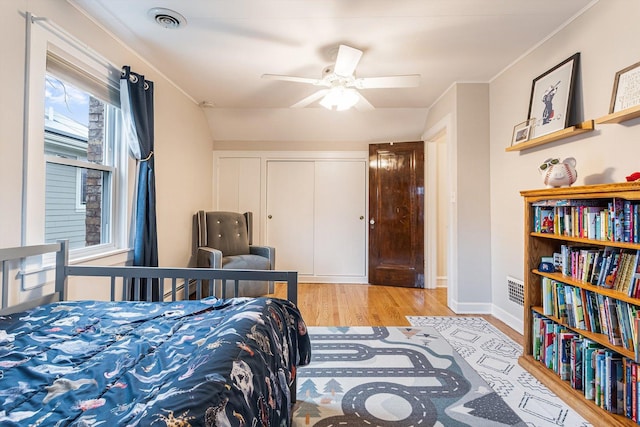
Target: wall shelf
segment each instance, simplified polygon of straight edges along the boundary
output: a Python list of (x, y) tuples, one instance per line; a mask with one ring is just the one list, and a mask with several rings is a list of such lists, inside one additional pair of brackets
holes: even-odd
[(528, 141), (511, 146), (504, 150), (508, 152), (513, 151), (521, 151), (570, 137), (594, 130), (594, 120), (589, 120), (570, 127), (562, 129), (558, 131), (535, 138)]
[(617, 112), (606, 115), (595, 120), (596, 124), (608, 124), (621, 123), (625, 121), (640, 117), (640, 105), (632, 107)]

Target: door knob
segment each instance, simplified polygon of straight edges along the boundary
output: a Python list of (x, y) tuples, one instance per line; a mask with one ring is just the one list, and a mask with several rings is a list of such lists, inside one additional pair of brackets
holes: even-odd
[(375, 220), (372, 218), (373, 219), (369, 219), (371, 220), (369, 221), (371, 225), (374, 225), (375, 224)]
[(272, 215), (268, 215), (268, 219), (272, 219)]
[(364, 216), (360, 216), (359, 219), (362, 220), (364, 219)]

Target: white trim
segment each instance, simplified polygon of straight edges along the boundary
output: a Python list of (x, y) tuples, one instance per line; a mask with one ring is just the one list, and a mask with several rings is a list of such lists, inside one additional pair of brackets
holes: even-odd
[[(116, 151), (111, 153), (111, 147), (105, 146), (105, 164), (86, 163), (78, 160), (46, 156), (43, 147), (45, 139), (44, 93), (47, 51), (53, 46), (72, 55), (84, 64), (101, 64), (103, 60), (92, 51), (82, 52), (81, 48), (83, 44), (76, 42), (65, 33), (61, 39), (58, 31), (50, 31), (54, 28), (50, 22), (45, 25), (32, 25), (31, 21), (43, 24), (43, 20), (27, 13), (25, 17), (27, 24), (27, 33), (25, 81), (25, 121), (24, 148), (23, 169), (25, 176), (23, 183), (22, 244), (37, 243), (44, 241), (46, 170), (45, 166), (47, 162), (105, 171), (111, 176), (109, 194), (104, 193), (105, 201), (108, 205), (110, 218), (106, 218), (107, 212), (103, 213), (104, 228), (103, 233), (108, 237), (109, 243), (73, 250), (69, 253), (73, 259), (82, 256), (104, 256), (106, 252), (126, 246), (126, 211), (121, 210), (121, 206), (126, 207), (128, 194), (126, 149), (112, 148)], [(115, 120), (112, 127), (105, 127), (105, 140), (116, 137), (115, 133), (121, 132), (120, 115), (110, 116), (110, 107), (105, 113), (105, 119), (109, 118)]]
[(305, 275), (299, 275), (298, 279), (299, 283), (313, 283), (344, 284), (359, 284), (368, 285), (368, 281), (365, 273), (365, 276), (327, 276)]
[[(457, 271), (458, 267), (457, 244), (457, 229), (458, 225), (457, 216), (457, 202), (456, 198), (457, 188), (457, 150), (455, 124), (455, 118), (452, 114), (448, 114), (423, 133), (423, 140), (433, 140), (444, 132), (446, 137), (447, 155), (447, 177), (449, 194), (447, 198), (450, 202), (447, 211), (447, 222), (449, 226), (447, 244), (447, 304), (452, 310), (456, 302), (458, 295)], [(437, 251), (430, 250), (426, 255), (434, 260), (428, 261), (434, 269), (437, 264)], [(427, 206), (436, 205), (437, 201), (433, 193), (429, 193), (425, 201)]]
[(448, 286), (448, 277), (446, 276), (437, 276), (436, 279), (436, 287), (439, 288), (447, 288)]
[(493, 303), (460, 303), (456, 300), (450, 298), (449, 308), (457, 314), (492, 314)]
[(493, 304), (492, 305), (491, 315), (501, 321), (514, 330), (520, 334), (523, 334), (523, 319), (512, 315), (501, 308), (497, 305)]
[(45, 155), (45, 161), (48, 163), (52, 163), (62, 165), (71, 166), (77, 168), (81, 168), (89, 170), (97, 170), (105, 172), (114, 173), (114, 167), (105, 164), (101, 164), (80, 160), (49, 155)]
[(433, 139), (425, 140), (425, 156), (426, 160), (425, 169), (425, 206), (424, 210), (426, 218), (425, 219), (424, 235), (425, 251), (425, 289), (435, 289), (437, 286), (437, 262), (438, 258), (437, 239), (437, 201), (437, 144)]

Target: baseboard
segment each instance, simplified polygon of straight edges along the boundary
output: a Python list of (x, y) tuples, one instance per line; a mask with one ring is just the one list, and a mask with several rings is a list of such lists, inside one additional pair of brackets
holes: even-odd
[(306, 275), (298, 274), (298, 283), (326, 283), (349, 284), (368, 284), (368, 280), (366, 276), (324, 276)]
[(451, 299), (449, 308), (457, 314), (492, 314), (492, 303), (461, 303)]
[(493, 308), (491, 312), (492, 316), (501, 321), (518, 333), (523, 335), (523, 320), (507, 312), (501, 308), (493, 304)]

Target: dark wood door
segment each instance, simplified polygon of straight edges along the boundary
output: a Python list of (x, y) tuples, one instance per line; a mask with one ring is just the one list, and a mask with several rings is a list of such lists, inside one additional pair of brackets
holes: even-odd
[(424, 143), (420, 141), (399, 143), (373, 144), (369, 146), (369, 282), (373, 284), (424, 288)]

